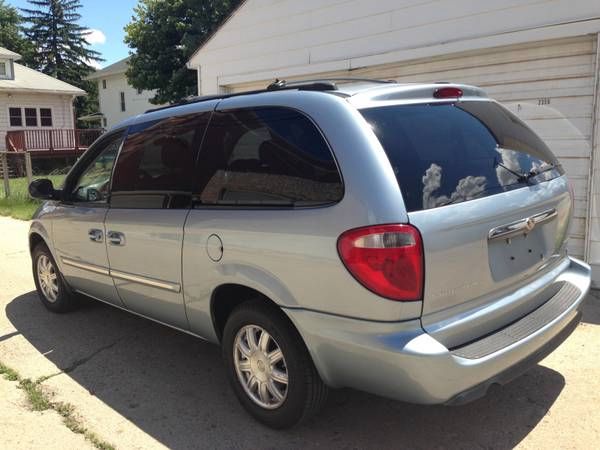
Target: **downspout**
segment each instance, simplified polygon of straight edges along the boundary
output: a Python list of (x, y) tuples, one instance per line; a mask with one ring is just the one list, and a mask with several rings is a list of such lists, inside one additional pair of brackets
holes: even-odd
[(70, 110), (73, 124), (72, 128), (74, 131), (77, 127), (77, 121), (76, 112), (74, 106), (74, 102), (77, 96), (76, 95), (72, 95), (71, 98), (69, 108), (70, 106)]
[(197, 75), (197, 95), (199, 96), (203, 95), (202, 89), (202, 85), (201, 68), (199, 65), (196, 69)]
[(591, 263), (591, 230), (593, 225), (599, 225), (595, 222), (600, 222), (600, 219), (592, 217), (593, 209), (594, 192), (597, 186), (594, 179), (595, 175), (600, 174), (600, 165), (597, 169), (595, 165), (600, 163), (595, 152), (600, 151), (600, 144), (598, 134), (598, 114), (600, 90), (600, 33), (596, 33), (596, 51), (594, 69), (593, 99), (592, 110), (591, 147), (589, 176), (588, 177), (588, 193), (587, 216), (585, 232), (584, 260)]

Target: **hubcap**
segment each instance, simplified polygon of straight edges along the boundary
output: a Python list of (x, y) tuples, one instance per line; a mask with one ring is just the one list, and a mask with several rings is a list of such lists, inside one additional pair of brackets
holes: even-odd
[(275, 409), (282, 405), (286, 398), (288, 389), (288, 372), (284, 356), (278, 344), (272, 336), (260, 326), (254, 325), (248, 325), (241, 328), (237, 333), (234, 344), (234, 364), (238, 378), (247, 395), (257, 404), (266, 409)]
[(45, 255), (41, 255), (37, 261), (37, 276), (40, 287), (44, 296), (49, 302), (53, 303), (57, 301), (59, 288), (58, 285), (57, 273), (49, 257)]

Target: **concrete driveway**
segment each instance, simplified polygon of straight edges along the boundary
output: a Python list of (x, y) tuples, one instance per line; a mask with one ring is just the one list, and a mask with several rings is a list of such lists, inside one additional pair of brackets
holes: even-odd
[[(34, 291), (26, 239), (28, 223), (0, 217), (0, 361), (28, 378), (48, 377), (41, 385), (57, 399), (75, 405), (78, 418), (99, 436), (119, 448), (324, 448), (475, 448), (590, 448), (600, 440), (600, 298), (590, 297), (584, 312), (584, 322), (558, 350), (525, 375), (473, 403), (459, 407), (428, 407), (405, 404), (349, 390), (334, 391), (324, 411), (314, 421), (290, 431), (276, 432), (257, 424), (241, 409), (227, 383), (218, 348), (186, 335), (99, 303), (91, 302), (79, 311), (66, 315), (53, 315), (43, 308)], [(18, 409), (12, 422), (0, 421), (0, 448), (3, 441), (13, 448), (41, 448), (58, 439), (67, 439), (64, 426), (57, 420), (56, 425), (36, 428), (39, 415), (12, 401), (10, 407)], [(1, 395), (0, 411), (8, 408), (9, 396)], [(37, 440), (18, 438), (32, 431)], [(76, 440), (63, 448), (78, 448)]]

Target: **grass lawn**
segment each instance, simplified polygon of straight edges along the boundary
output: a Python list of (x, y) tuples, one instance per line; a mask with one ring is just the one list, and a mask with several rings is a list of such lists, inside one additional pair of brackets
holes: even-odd
[[(10, 197), (6, 198), (5, 196), (3, 180), (0, 179), (0, 215), (9, 216), (19, 219), (25, 220), (29, 220), (40, 204), (40, 200), (35, 200), (29, 197), (27, 178), (14, 178), (10, 180)], [(41, 175), (33, 178), (48, 178), (52, 180), (55, 187), (58, 188), (62, 183), (66, 175)]]

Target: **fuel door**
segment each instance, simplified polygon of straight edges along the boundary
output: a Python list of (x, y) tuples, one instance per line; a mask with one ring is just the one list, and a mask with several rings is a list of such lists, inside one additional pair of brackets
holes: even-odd
[(216, 262), (220, 261), (223, 255), (223, 245), (222, 241), (218, 235), (213, 234), (208, 237), (206, 247), (208, 256), (212, 261)]

